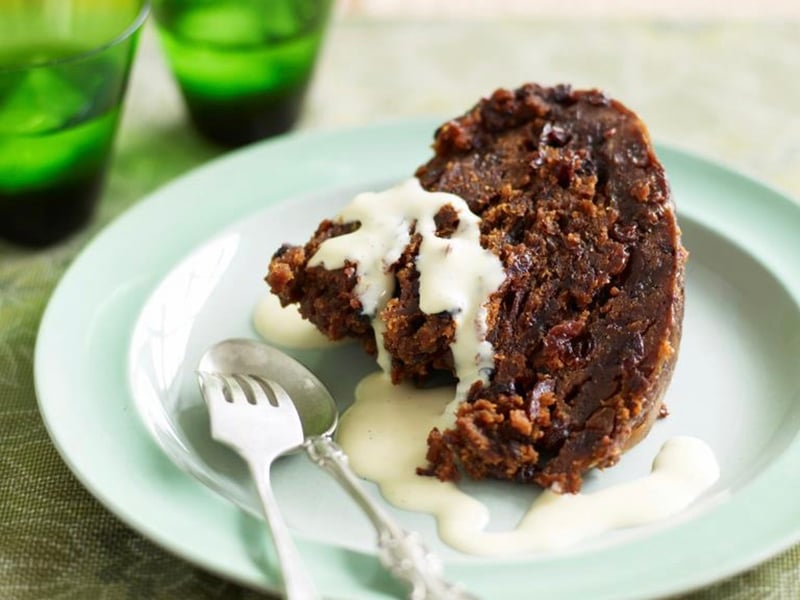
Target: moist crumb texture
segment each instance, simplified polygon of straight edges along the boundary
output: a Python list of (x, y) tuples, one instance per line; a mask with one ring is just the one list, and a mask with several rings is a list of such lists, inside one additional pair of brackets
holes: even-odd
[[(430, 432), (426, 465), (419, 472), (452, 481), (462, 472), (477, 480), (486, 477), (536, 483), (559, 492), (578, 492), (586, 469), (614, 465), (623, 451), (643, 437), (661, 411), (661, 400), (677, 357), (683, 309), (683, 265), (685, 257), (664, 170), (655, 155), (644, 125), (634, 113), (598, 90), (574, 91), (567, 86), (547, 88), (529, 84), (515, 90), (498, 90), (464, 115), (442, 125), (435, 133), (434, 157), (415, 172), (425, 190), (456, 193), (481, 220), (481, 244), (500, 258), (507, 278), (487, 303), (488, 338), (495, 350), (495, 368), (487, 384), (473, 383), (451, 429)], [(283, 246), (273, 256), (266, 281), (284, 304), (299, 303), (300, 312), (330, 338), (357, 337), (369, 353), (376, 354), (374, 332), (354, 290), (358, 275), (354, 263), (333, 271), (306, 265), (323, 240), (353, 231), (359, 224), (324, 221), (306, 246)], [(421, 239), (414, 235), (393, 268), (397, 288), (380, 315), (385, 324), (384, 345), (392, 361), (391, 379), (424, 382), (433, 372), (451, 372), (454, 363), (449, 348), (457, 332), (449, 313), (427, 315), (419, 309), (419, 277), (414, 264)], [(443, 209), (437, 217), (437, 235), (446, 236), (457, 227), (452, 210)]]

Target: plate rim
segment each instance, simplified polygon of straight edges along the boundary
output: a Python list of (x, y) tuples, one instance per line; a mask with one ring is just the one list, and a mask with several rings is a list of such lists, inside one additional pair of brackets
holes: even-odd
[[(429, 139), (440, 120), (412, 118), (352, 128), (302, 132), (276, 138), (230, 153), (187, 172), (145, 197), (115, 220), (88, 244), (67, 270), (53, 293), (42, 318), (34, 353), (34, 380), (39, 409), (50, 437), (62, 458), (83, 485), (108, 509), (129, 526), (174, 554), (222, 576), (246, 585), (276, 592), (276, 579), (268, 577), (254, 562), (222, 562), (209, 557), (207, 552), (175, 538), (175, 532), (166, 533), (135, 514), (137, 509), (130, 505), (120, 505), (119, 499), (96, 485), (96, 479), (84, 471), (76, 457), (80, 449), (70, 437), (72, 430), (57, 419), (64, 414), (53, 410), (53, 383), (45, 377), (52, 373), (47, 367), (63, 357), (58, 354), (67, 340), (61, 339), (59, 318), (68, 313), (71, 289), (85, 281), (95, 256), (113, 248), (120, 236), (135, 234), (137, 223), (168, 209), (177, 202), (174, 195), (204, 184), (210, 179), (260, 155), (276, 158), (278, 154), (298, 152), (325, 142), (366, 138), (384, 139), (385, 134), (409, 140)], [(631, 597), (673, 594), (703, 586), (757, 564), (800, 541), (799, 522), (794, 529), (783, 529), (780, 535), (772, 534), (757, 545), (757, 550), (724, 561), (714, 560), (711, 567), (692, 577), (670, 577), (671, 582), (638, 580), (642, 585), (631, 592)], [(800, 204), (772, 186), (691, 152), (657, 143), (657, 153), (662, 160), (665, 155), (697, 165), (702, 169), (766, 193), (800, 222)], [(332, 572), (343, 563), (353, 563), (373, 574), (379, 569), (376, 558), (349, 550), (327, 547), (327, 568), (316, 566), (344, 586), (359, 586), (364, 582)], [(787, 473), (800, 466), (800, 437), (799, 433), (765, 471), (735, 494), (739, 497), (753, 493), (753, 484), (776, 472)], [(215, 506), (219, 513), (235, 523), (239, 509), (220, 498), (205, 497), (212, 493), (174, 466), (172, 476), (186, 479), (180, 483), (181, 492), (204, 495), (202, 506)], [(192, 236), (197, 243), (169, 244), (160, 254), (173, 266), (210, 237), (199, 232)], [(215, 235), (231, 224), (281, 199), (277, 191), (273, 198), (249, 209), (239, 206), (229, 210), (237, 213), (212, 232), (207, 218), (203, 223), (202, 230)], [(800, 285), (786, 280), (785, 273), (777, 272), (759, 255), (744, 247), (746, 251), (768, 269), (796, 302), (800, 302)], [(520, 577), (514, 571), (531, 562), (523, 557), (490, 562), (497, 576)], [(454, 578), (469, 581), (472, 561), (447, 567)], [(555, 568), (558, 562), (575, 562), (575, 554), (565, 558), (536, 557), (536, 564)], [(127, 374), (129, 339), (115, 341), (123, 350), (119, 367)], [(320, 544), (301, 539), (301, 551), (317, 556)], [(605, 580), (598, 568), (588, 568), (581, 579)], [(386, 581), (380, 578), (376, 589), (349, 588), (378, 597)], [(146, 432), (137, 414), (132, 418), (158, 454), (162, 452)], [(162, 278), (155, 276), (138, 283), (152, 290)], [(338, 176), (356, 185), (358, 177), (345, 169)], [(323, 169), (340, 168), (345, 156), (337, 156)], [(644, 540), (662, 539), (668, 532), (657, 532)], [(705, 226), (711, 226), (700, 210), (700, 217), (692, 215)], [(124, 404), (134, 405), (127, 385)], [(724, 504), (713, 511), (716, 516), (727, 509)], [(709, 515), (701, 515), (694, 520), (706, 522)], [(379, 175), (371, 172), (366, 179), (376, 179)], [(312, 184), (303, 193), (316, 192)], [(289, 202), (296, 192), (282, 199)], [(135, 312), (130, 329), (139, 315)], [(617, 587), (613, 597), (621, 597)], [(419, 154), (424, 157), (424, 145)]]

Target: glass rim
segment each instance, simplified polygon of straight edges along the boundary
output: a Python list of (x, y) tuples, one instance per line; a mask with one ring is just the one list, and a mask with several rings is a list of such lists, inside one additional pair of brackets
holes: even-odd
[(150, 12), (151, 6), (151, 0), (141, 0), (141, 5), (138, 12), (132, 22), (128, 25), (119, 33), (109, 40), (87, 50), (66, 57), (62, 57), (24, 64), (4, 67), (0, 65), (0, 73), (26, 70), (61, 65), (80, 61), (99, 54), (123, 42), (129, 38), (143, 26)]

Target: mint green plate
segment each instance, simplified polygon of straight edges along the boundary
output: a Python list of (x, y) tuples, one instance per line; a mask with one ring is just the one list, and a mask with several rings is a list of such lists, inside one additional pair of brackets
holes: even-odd
[[(193, 377), (196, 360), (207, 345), (226, 336), (254, 336), (249, 315), (264, 289), (262, 278), (272, 251), (283, 241), (302, 242), (322, 216), (331, 215), (354, 191), (379, 188), (410, 175), (427, 157), (436, 121), (416, 120), (350, 130), (293, 135), (244, 149), (184, 176), (139, 203), (94, 240), (66, 273), (45, 312), (36, 348), (35, 379), (41, 412), (57, 449), (85, 486), (110, 510), (139, 532), (176, 554), (221, 575), (260, 589), (276, 590), (275, 560), (248, 481), (236, 459), (209, 442), (207, 420)], [(392, 509), (404, 525), (418, 530), (444, 561), (447, 575), (483, 598), (617, 598), (662, 596), (688, 590), (742, 570), (800, 541), (800, 518), (796, 495), (800, 485), (800, 207), (778, 192), (725, 168), (663, 146), (658, 150), (670, 177), (691, 259), (687, 271), (687, 306), (680, 360), (666, 400), (672, 414), (614, 468), (588, 477), (588, 491), (645, 474), (661, 442), (678, 433), (699, 436), (712, 446), (721, 464), (721, 481), (683, 514), (660, 524), (613, 533), (559, 553), (500, 559), (475, 558), (456, 553), (439, 542), (429, 517)], [(275, 472), (276, 493), (317, 585), (330, 598), (397, 598), (403, 591), (379, 568), (368, 523), (335, 486), (298, 455), (280, 461)], [(298, 354), (333, 390), (341, 407), (347, 406), (356, 378), (374, 368), (353, 348)], [(535, 492), (498, 481), (468, 486), (493, 509), (493, 528), (511, 527)]]

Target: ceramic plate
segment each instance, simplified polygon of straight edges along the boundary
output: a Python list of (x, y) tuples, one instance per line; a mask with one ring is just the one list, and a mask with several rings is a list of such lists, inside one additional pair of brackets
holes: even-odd
[[(35, 377), (41, 411), (54, 442), (71, 469), (97, 498), (133, 528), (180, 556), (224, 576), (261, 589), (275, 589), (274, 557), (241, 461), (209, 440), (208, 424), (193, 372), (204, 348), (223, 337), (256, 337), (251, 324), (252, 309), (266, 291), (262, 279), (272, 252), (283, 242), (303, 242), (321, 218), (331, 215), (357, 191), (380, 189), (409, 176), (426, 159), (436, 121), (421, 120), (350, 130), (294, 135), (241, 150), (184, 176), (139, 203), (94, 240), (64, 276), (44, 315), (36, 350)], [(540, 593), (566, 598), (658, 597), (706, 584), (754, 564), (800, 540), (800, 520), (794, 493), (800, 483), (800, 375), (796, 365), (800, 346), (800, 210), (790, 199), (746, 177), (675, 149), (661, 147), (657, 150), (669, 174), (690, 259), (687, 270), (686, 313), (680, 359), (666, 400), (671, 412), (616, 468), (588, 477), (587, 491), (644, 475), (662, 442), (677, 434), (695, 435), (712, 445), (721, 465), (721, 480), (682, 515), (658, 524), (610, 534), (558, 553), (491, 559), (464, 556), (440, 544), (429, 516), (390, 509), (402, 524), (418, 531), (444, 559), (447, 575), (483, 598), (531, 598)], [(280, 460), (274, 474), (276, 494), (316, 583), (330, 598), (400, 598), (403, 592), (379, 567), (368, 522), (330, 480), (299, 455)], [(342, 409), (351, 402), (354, 383), (375, 367), (355, 346), (335, 350), (295, 352), (331, 389)], [(535, 491), (505, 483), (467, 484), (491, 509), (495, 529), (512, 528)]]

